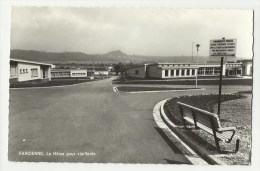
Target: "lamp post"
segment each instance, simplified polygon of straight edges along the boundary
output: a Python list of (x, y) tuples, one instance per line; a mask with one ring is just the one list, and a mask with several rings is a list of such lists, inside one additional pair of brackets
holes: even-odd
[(196, 79), (195, 88), (197, 88), (198, 84), (197, 86), (197, 82), (198, 68), (198, 53), (200, 45), (201, 44), (196, 44), (197, 49), (197, 53), (196, 66), (197, 70), (196, 75)]
[(192, 64), (194, 60), (193, 59), (193, 50), (194, 42), (192, 42)]

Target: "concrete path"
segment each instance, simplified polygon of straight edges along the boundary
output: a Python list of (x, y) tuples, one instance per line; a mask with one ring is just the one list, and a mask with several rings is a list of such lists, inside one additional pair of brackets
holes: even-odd
[[(206, 86), (206, 91), (190, 91), (157, 93), (135, 94), (116, 93), (113, 91), (112, 78), (110, 79), (67, 87), (44, 89), (34, 89), (10, 90), (9, 141), (9, 160), (14, 161), (76, 162), (115, 163), (161, 163), (184, 164), (190, 164), (189, 160), (172, 144), (157, 126), (154, 120), (152, 112), (155, 104), (164, 99), (176, 96), (206, 93), (218, 93), (218, 86)], [(229, 92), (250, 90), (251, 86), (225, 86), (223, 92)], [(33, 157), (31, 152), (39, 152), (33, 154)]]

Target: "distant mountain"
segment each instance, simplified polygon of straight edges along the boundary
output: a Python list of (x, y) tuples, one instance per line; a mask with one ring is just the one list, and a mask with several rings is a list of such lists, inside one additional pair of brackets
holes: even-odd
[(115, 50), (117, 51), (112, 51), (105, 54), (104, 55), (104, 56), (117, 57), (127, 57), (128, 55), (119, 50)]
[[(57, 64), (58, 63), (116, 63), (120, 62), (125, 63), (143, 63), (166, 62), (177, 62), (175, 63), (182, 62), (192, 62), (192, 58), (189, 56), (156, 56), (134, 55), (129, 55), (119, 50), (113, 51), (103, 54), (88, 54), (80, 52), (46, 52), (30, 50), (19, 50), (15, 49), (17, 50), (11, 50), (10, 54), (10, 58), (13, 58), (27, 60), (42, 62)], [(205, 62), (209, 60), (209, 58), (207, 57), (198, 57), (198, 61), (201, 62)], [(194, 62), (196, 60), (195, 56), (194, 58)]]

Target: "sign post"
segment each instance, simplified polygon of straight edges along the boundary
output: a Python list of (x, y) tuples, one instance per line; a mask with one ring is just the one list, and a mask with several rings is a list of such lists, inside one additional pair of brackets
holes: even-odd
[(227, 39), (223, 38), (223, 39), (214, 40), (210, 40), (210, 48), (209, 55), (211, 58), (218, 57), (217, 59), (221, 58), (220, 61), (220, 71), (219, 88), (218, 106), (218, 115), (220, 116), (221, 97), (222, 87), (222, 83), (223, 67), (224, 57), (236, 57), (236, 48), (237, 40), (235, 39)]
[(218, 105), (218, 114), (220, 117), (220, 112), (221, 98), (222, 84), (222, 80), (223, 66), (223, 58), (225, 57), (221, 57), (221, 61), (220, 74), (219, 86), (219, 90)]

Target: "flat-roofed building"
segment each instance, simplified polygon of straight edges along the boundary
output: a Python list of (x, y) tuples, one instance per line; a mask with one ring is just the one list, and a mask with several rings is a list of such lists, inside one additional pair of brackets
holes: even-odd
[(195, 77), (197, 72), (197, 67), (195, 64), (179, 63), (157, 63), (159, 64), (154, 64), (148, 65), (146, 66), (147, 74), (146, 72), (147, 77), (154, 78), (170, 78), (189, 77)]
[(36, 62), (35, 61), (31, 61), (16, 59), (10, 59), (10, 83), (23, 82), (40, 82), (51, 81), (51, 74), (50, 72), (52, 64)]
[(127, 69), (126, 72), (127, 75), (134, 77), (142, 78), (146, 78), (147, 77), (146, 73), (147, 74), (146, 68), (147, 70), (147, 64), (144, 64), (146, 65), (132, 67)]
[(95, 68), (94, 71), (94, 75), (97, 76), (108, 76), (109, 72), (107, 69), (99, 68)]
[[(145, 64), (141, 66), (131, 67), (133, 68), (128, 68), (126, 71), (126, 75), (133, 77), (146, 78), (156, 78), (169, 79), (174, 78), (191, 77), (202, 76), (200, 77), (207, 76), (216, 76), (220, 75), (220, 64), (212, 63), (194, 64), (196, 63), (157, 63), (155, 64)], [(222, 75), (229, 76), (241, 76), (242, 74), (242, 63), (240, 62), (232, 62), (228, 63), (223, 64), (223, 70)]]
[(85, 69), (52, 69), (51, 72), (52, 78), (69, 78), (88, 77), (87, 70)]

